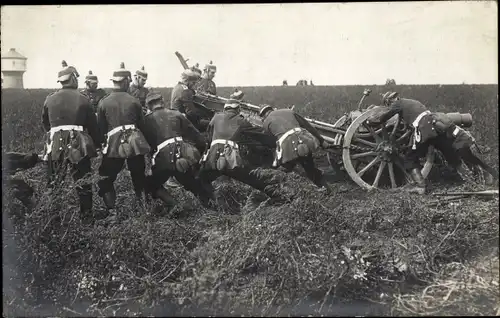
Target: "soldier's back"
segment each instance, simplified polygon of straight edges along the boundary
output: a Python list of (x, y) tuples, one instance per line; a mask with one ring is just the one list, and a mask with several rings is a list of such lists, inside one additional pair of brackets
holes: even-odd
[(420, 102), (416, 100), (410, 99), (406, 99), (402, 98), (397, 101), (394, 103), (399, 103), (400, 108), (401, 106), (403, 120), (409, 124), (413, 124), (411, 123), (423, 112), (427, 110), (427, 107)]
[(83, 125), (87, 117), (88, 110), (86, 107), (90, 107), (90, 102), (87, 96), (86, 96), (76, 89), (63, 88), (47, 96), (45, 103), (46, 107), (47, 107), (48, 117), (51, 127), (54, 127), (62, 125)]
[(270, 133), (279, 138), (285, 133), (290, 130), (301, 126), (295, 117), (294, 111), (289, 109), (279, 109), (271, 112), (268, 116), (263, 123), (263, 127), (268, 129)]
[(111, 93), (101, 100), (100, 105), (101, 110), (104, 114), (109, 125), (111, 129), (122, 125), (135, 124), (140, 118), (140, 114), (142, 114), (142, 108), (138, 99), (134, 97), (127, 92), (115, 92), (117, 91)]

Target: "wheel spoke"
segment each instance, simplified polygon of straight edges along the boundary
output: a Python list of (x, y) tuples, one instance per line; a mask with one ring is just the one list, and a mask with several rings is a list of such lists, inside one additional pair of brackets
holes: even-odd
[(409, 130), (407, 131), (400, 137), (396, 140), (396, 143), (401, 143), (403, 140), (404, 139), (410, 135), (411, 133), (411, 131)]
[(359, 138), (356, 136), (355, 135), (352, 139), (353, 142), (358, 142), (367, 146), (369, 146), (373, 148), (376, 148), (377, 144), (363, 139)]
[(386, 162), (384, 161), (382, 161), (379, 166), (375, 179), (372, 185), (374, 187), (378, 187), (378, 184), (380, 180), (382, 173), (386, 165)]
[(352, 160), (353, 159), (357, 159), (365, 157), (372, 156), (378, 154), (374, 151), (368, 151), (370, 152), (365, 152), (351, 155)]
[(369, 163), (360, 171), (358, 173), (359, 176), (362, 177), (366, 171), (367, 172), (370, 169), (379, 161), (380, 161), (380, 158), (378, 156), (375, 158)]
[(391, 141), (394, 141), (395, 138), (395, 134), (399, 126), (400, 122), (400, 115), (397, 115), (397, 119), (396, 123), (393, 127), (392, 132), (391, 130), (390, 137)]
[(391, 186), (392, 188), (396, 188), (397, 186), (395, 179), (394, 171), (394, 167), (392, 162), (389, 162), (388, 165), (389, 174), (391, 182)]
[(382, 141), (382, 138), (375, 132), (371, 126), (364, 123), (362, 124), (370, 133), (370, 134), (375, 140), (378, 143)]

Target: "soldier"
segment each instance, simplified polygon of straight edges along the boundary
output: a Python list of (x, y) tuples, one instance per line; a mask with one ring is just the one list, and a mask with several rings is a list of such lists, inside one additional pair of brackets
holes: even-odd
[(321, 188), (325, 188), (328, 193), (331, 192), (331, 188), (324, 178), (322, 172), (314, 165), (313, 153), (320, 147), (327, 148), (329, 145), (320, 134), (310, 123), (297, 113), (290, 109), (282, 109), (274, 110), (270, 105), (263, 105), (259, 113), (262, 118), (264, 130), (276, 137), (277, 141), (276, 146), (276, 158), (273, 166), (282, 166), (286, 172), (291, 172), (298, 163), (303, 167), (309, 179), (316, 185)]
[(463, 173), (464, 169), (461, 160), (480, 165), (484, 170), (485, 178), (489, 184), (493, 178), (498, 179), (498, 175), (494, 170), (484, 163), (472, 153), (470, 148), (474, 141), (469, 134), (452, 122), (449, 117), (441, 113), (433, 113), (426, 108), (423, 104), (415, 100), (410, 99), (400, 98), (398, 92), (387, 92), (382, 96), (382, 101), (385, 106), (389, 107), (389, 111), (376, 118), (370, 119), (369, 125), (380, 125), (398, 113), (404, 121), (414, 129), (412, 149), (405, 156), (405, 167), (410, 170), (411, 174), (416, 186), (410, 186), (408, 191), (420, 194), (425, 194), (426, 188), (426, 184), (420, 169), (420, 159), (427, 151), (429, 145), (433, 145), (436, 149), (440, 150), (448, 163), (459, 173)]
[(116, 195), (114, 187), (114, 182), (118, 174), (122, 170), (125, 160), (130, 173), (139, 209), (144, 210), (145, 164), (145, 154), (149, 153), (151, 148), (144, 134), (145, 129), (144, 114), (139, 100), (127, 93), (131, 79), (131, 72), (125, 69), (124, 63), (120, 64), (120, 69), (114, 72), (112, 80), (114, 85), (113, 91), (100, 101), (98, 108), (98, 122), (105, 145), (102, 152), (103, 156), (99, 170), (99, 174), (105, 179), (98, 181), (99, 193), (108, 209), (113, 209), (115, 205)]
[(213, 79), (216, 73), (216, 66), (212, 64), (211, 60), (210, 63), (205, 66), (203, 74), (200, 80), (196, 83), (195, 90), (203, 93), (207, 93), (212, 95), (216, 95), (216, 86), (214, 82), (213, 83)]
[(199, 79), (201, 79), (202, 73), (202, 72), (199, 68), (199, 63), (195, 64), (195, 65), (191, 67), (191, 70), (198, 74)]
[(263, 192), (277, 202), (286, 200), (288, 199), (275, 192), (276, 181), (265, 179), (253, 171), (241, 156), (240, 151), (240, 146), (247, 145), (257, 142), (274, 149), (276, 140), (272, 135), (267, 134), (260, 128), (252, 126), (240, 113), (240, 108), (239, 101), (234, 99), (229, 99), (224, 107), (224, 112), (216, 114), (212, 119), (208, 128), (210, 148), (204, 155), (202, 159), (202, 166), (200, 170), (200, 178), (209, 185), (220, 175), (225, 175), (247, 184)]
[[(152, 194), (153, 198), (160, 198), (167, 206), (172, 207), (178, 204), (162, 185), (168, 178), (174, 176), (188, 190), (198, 197), (204, 206), (208, 207), (211, 198), (213, 200), (213, 193), (207, 191), (196, 177), (195, 170), (197, 170), (201, 156), (206, 147), (206, 143), (204, 138), (188, 119), (179, 112), (175, 110), (166, 109), (162, 95), (158, 93), (151, 93), (147, 98), (147, 106), (152, 112), (145, 117), (146, 125), (146, 133), (149, 140), (153, 142), (151, 145), (154, 150), (153, 161), (152, 175), (148, 177), (147, 183), (148, 191)], [(191, 145), (188, 141), (194, 142), (195, 146)]]
[(216, 95), (216, 85), (213, 80), (215, 76), (217, 70), (216, 66), (212, 64), (211, 60), (210, 63), (206, 65), (204, 69), (200, 79), (199, 80), (196, 84), (194, 90), (203, 93), (207, 93), (212, 95)]
[(26, 170), (32, 168), (42, 161), (43, 157), (35, 153), (26, 153), (8, 152), (1, 156), (5, 159), (5, 163), (2, 166), (2, 170), (8, 189), (12, 191), (12, 195), (20, 201), (27, 207), (31, 207), (32, 203), (31, 199), (34, 193), (33, 188), (25, 182), (22, 178), (16, 177), (14, 175), (17, 171)]
[(145, 87), (146, 82), (148, 77), (148, 73), (145, 70), (144, 66), (142, 66), (141, 70), (137, 70), (134, 76), (134, 81), (130, 86), (128, 92), (133, 96), (139, 100), (141, 105), (144, 109), (145, 113), (147, 108), (146, 105), (146, 98), (149, 92), (149, 89)]
[(94, 113), (97, 113), (97, 106), (99, 102), (106, 94), (106, 93), (103, 89), (99, 88), (98, 87), (98, 79), (96, 75), (93, 75), (92, 71), (90, 70), (88, 75), (86, 76), (85, 80), (86, 88), (80, 91), (89, 98)]
[(171, 109), (177, 110), (186, 116), (197, 129), (202, 132), (205, 131), (209, 121), (204, 118), (204, 114), (194, 106), (194, 98), (195, 92), (193, 88), (199, 78), (196, 72), (190, 69), (186, 69), (181, 76), (181, 80), (173, 89), (171, 95)]
[[(55, 174), (60, 170), (61, 178), (65, 176), (68, 163), (71, 167), (72, 175), (75, 182), (81, 179), (87, 174), (91, 174), (91, 158), (97, 157), (97, 148), (101, 141), (95, 114), (88, 98), (78, 90), (78, 71), (73, 67), (62, 61), (63, 68), (58, 74), (58, 80), (63, 88), (49, 95), (45, 101), (42, 112), (42, 122), (45, 129), (48, 133), (48, 138), (45, 157), (48, 161), (49, 175), (49, 187), (53, 186)], [(80, 202), (80, 210), (83, 220), (89, 220), (92, 209), (92, 191), (91, 184), (87, 183), (76, 188)]]

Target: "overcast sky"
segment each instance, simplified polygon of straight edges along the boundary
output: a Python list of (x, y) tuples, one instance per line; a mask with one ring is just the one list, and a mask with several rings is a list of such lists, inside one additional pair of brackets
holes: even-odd
[(243, 86), (280, 85), (285, 78), (293, 85), (301, 78), (312, 80), (317, 85), (383, 84), (387, 78), (393, 78), (400, 84), (498, 83), (498, 66), (497, 5), (495, 1), (473, 2), (462, 1), (434, 2), (279, 4), (175, 5), (123, 6), (112, 5), (86, 6), (1, 6), (1, 44), (2, 56), (11, 47), (27, 57), (28, 70), (24, 76), (25, 88), (58, 87), (57, 74), (64, 59), (79, 70), (82, 81), (90, 69), (98, 76), (102, 87), (109, 87), (112, 73), (122, 61), (132, 73), (143, 65), (149, 73), (148, 87), (172, 87), (178, 81), (182, 68), (173, 52), (178, 51), (192, 62), (204, 65), (212, 59), (219, 69), (214, 82), (219, 86)]

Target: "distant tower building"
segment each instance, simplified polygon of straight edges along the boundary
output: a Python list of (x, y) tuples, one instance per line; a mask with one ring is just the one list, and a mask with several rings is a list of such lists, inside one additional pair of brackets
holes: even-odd
[(24, 88), (23, 81), (23, 75), (26, 70), (26, 64), (27, 58), (23, 56), (19, 53), (12, 47), (6, 54), (1, 56), (1, 71), (3, 74), (2, 88)]

